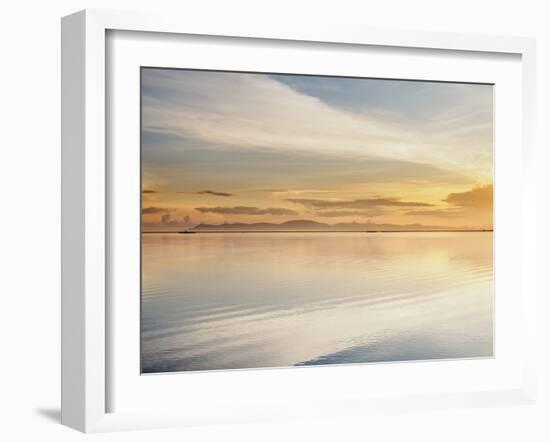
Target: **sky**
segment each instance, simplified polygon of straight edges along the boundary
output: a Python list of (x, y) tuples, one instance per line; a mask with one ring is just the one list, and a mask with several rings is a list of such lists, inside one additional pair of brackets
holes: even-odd
[(306, 219), (331, 224), (351, 222), (406, 225), (417, 224), (455, 228), (491, 229), (493, 225), (493, 89), (492, 85), (273, 74), (242, 73), (153, 68), (142, 68), (141, 94), (142, 98), (142, 230), (176, 230), (201, 224), (273, 222)]

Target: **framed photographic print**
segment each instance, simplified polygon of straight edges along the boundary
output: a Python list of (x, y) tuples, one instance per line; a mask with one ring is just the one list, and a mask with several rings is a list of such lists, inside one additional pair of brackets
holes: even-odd
[(534, 76), (533, 43), (530, 39), (335, 28), (330, 29), (235, 26), (104, 11), (84, 11), (63, 19), (63, 423), (85, 432), (404, 410), (531, 402), (534, 392), (534, 221), (532, 158)]
[(400, 361), (493, 356), (493, 84), (483, 84), (176, 69), (141, 67), (141, 190), (142, 216), (141, 373)]

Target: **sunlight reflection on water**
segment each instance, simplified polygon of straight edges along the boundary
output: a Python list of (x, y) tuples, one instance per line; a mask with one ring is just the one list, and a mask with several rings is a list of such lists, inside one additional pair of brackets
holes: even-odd
[(142, 238), (142, 372), (147, 373), (194, 370), (269, 367), (301, 365), (493, 356), (493, 283), (492, 232), (446, 233), (359, 233), (264, 233), (144, 234)]

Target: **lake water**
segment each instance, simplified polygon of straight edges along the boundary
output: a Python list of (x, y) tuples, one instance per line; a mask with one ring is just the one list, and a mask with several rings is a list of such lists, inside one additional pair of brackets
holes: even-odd
[(143, 234), (142, 240), (142, 371), (146, 373), (344, 363), (415, 360), (442, 358), (489, 357), (493, 352), (493, 283), (492, 232), (460, 233), (247, 233)]

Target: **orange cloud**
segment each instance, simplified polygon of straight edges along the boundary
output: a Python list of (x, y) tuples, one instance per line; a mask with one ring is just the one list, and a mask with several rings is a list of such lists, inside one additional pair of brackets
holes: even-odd
[(458, 207), (469, 208), (473, 208), (492, 209), (493, 203), (493, 184), (487, 184), (489, 185), (480, 186), (466, 192), (449, 194), (443, 201)]

